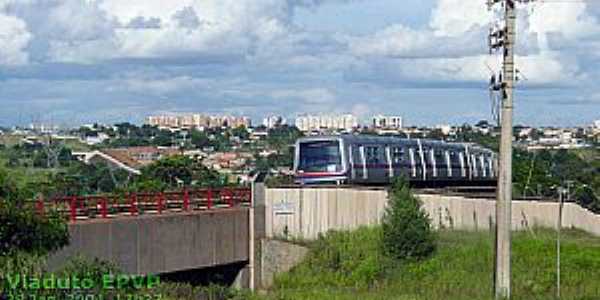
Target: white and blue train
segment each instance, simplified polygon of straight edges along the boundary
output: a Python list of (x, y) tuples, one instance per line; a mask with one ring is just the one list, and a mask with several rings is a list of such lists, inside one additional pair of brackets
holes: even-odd
[(296, 142), (294, 163), (295, 181), (300, 184), (315, 184), (319, 183), (340, 184), (386, 184), (401, 176), (408, 178), (411, 184), (429, 186), (474, 185), (494, 185), (497, 177), (497, 155), (492, 151), (473, 144), (465, 143), (450, 143), (438, 141), (415, 139), (408, 139), (393, 137), (342, 135), (340, 136), (325, 136), (301, 138)]

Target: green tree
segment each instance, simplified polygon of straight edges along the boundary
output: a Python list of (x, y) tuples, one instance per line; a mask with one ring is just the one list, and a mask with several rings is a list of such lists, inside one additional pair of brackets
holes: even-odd
[(431, 254), (435, 249), (435, 237), (433, 233), (428, 215), (421, 208), (421, 201), (413, 195), (406, 179), (400, 178), (395, 181), (389, 192), (389, 204), (385, 212), (382, 222), (384, 252), (392, 258), (397, 260), (410, 259), (418, 259), (423, 258)]
[(0, 206), (0, 256), (10, 255), (18, 251), (39, 255), (45, 255), (59, 249), (68, 244), (69, 237), (66, 223), (59, 216), (55, 215), (45, 217), (39, 216), (32, 209), (14, 201), (0, 200), (2, 202)]
[(33, 198), (34, 192), (26, 180), (28, 179), (13, 172), (11, 173), (0, 165), (0, 257), (10, 255), (20, 251), (36, 255), (44, 255), (60, 248), (68, 243), (68, 232), (67, 227), (63, 220), (55, 214), (51, 213), (47, 216), (40, 216), (36, 214), (29, 200)]
[(274, 128), (269, 130), (268, 135), (267, 142), (269, 146), (279, 151), (281, 151), (286, 148), (294, 144), (297, 139), (303, 136), (302, 132), (299, 131), (298, 128), (285, 125), (280, 127)]
[(239, 138), (243, 140), (247, 140), (248, 139), (250, 134), (249, 133), (246, 127), (242, 125), (236, 128), (232, 129), (232, 135)]
[[(157, 182), (165, 183), (165, 187), (175, 188), (182, 184), (188, 186), (194, 184), (200, 186), (216, 186), (222, 184), (222, 180), (218, 173), (207, 168), (198, 162), (186, 156), (171, 156), (160, 160), (142, 169), (142, 174), (135, 182), (139, 186), (146, 184), (153, 187), (157, 187)], [(151, 183), (141, 183), (145, 181), (154, 181)]]
[(197, 148), (202, 149), (202, 148), (211, 146), (211, 143), (207, 135), (203, 132), (197, 131), (198, 130), (193, 130), (191, 134), (191, 143)]

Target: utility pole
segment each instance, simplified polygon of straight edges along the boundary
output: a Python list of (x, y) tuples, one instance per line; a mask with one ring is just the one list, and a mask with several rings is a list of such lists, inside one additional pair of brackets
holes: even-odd
[(566, 181), (567, 187), (565, 190), (562, 186), (559, 190), (559, 205), (558, 209), (557, 232), (557, 246), (556, 244), (557, 255), (556, 268), (557, 266), (556, 289), (556, 295), (557, 299), (561, 299), (561, 287), (560, 289), (561, 283), (561, 239), (562, 221), (564, 201), (564, 194), (566, 193), (567, 198), (567, 202), (570, 202), (570, 194), (571, 186), (574, 182), (569, 180), (570, 181)]
[(490, 10), (498, 4), (502, 4), (504, 17), (503, 24), (498, 27), (491, 28), (489, 38), (490, 54), (497, 50), (502, 50), (503, 62), (502, 73), (492, 75), (490, 82), (490, 89), (493, 98), (496, 92), (501, 102), (501, 113), (500, 117), (501, 129), (499, 169), (497, 188), (496, 215), (495, 281), (494, 283), (496, 299), (509, 299), (511, 294), (511, 230), (512, 172), (512, 151), (513, 129), (513, 92), (516, 79), (515, 58), (516, 30), (516, 2), (527, 3), (531, 0), (488, 0), (487, 4)]
[(505, 0), (505, 19), (506, 24), (505, 33), (503, 76), (503, 91), (501, 107), (501, 121), (500, 162), (497, 191), (496, 214), (497, 227), (496, 232), (497, 236), (496, 241), (496, 274), (495, 293), (497, 299), (510, 298), (511, 260), (511, 225), (512, 177), (512, 144), (513, 130), (512, 126), (513, 110), (514, 64), (514, 52), (516, 17), (515, 4), (513, 0)]
[(562, 187), (558, 188), (559, 194), (559, 199), (557, 227), (557, 236), (556, 249), (557, 253), (556, 262), (557, 271), (556, 280), (556, 295), (557, 299), (561, 298), (560, 284), (561, 280), (561, 276), (560, 272), (561, 268), (561, 259), (560, 261), (561, 253), (561, 238), (562, 218), (564, 198), (564, 194), (569, 192)]

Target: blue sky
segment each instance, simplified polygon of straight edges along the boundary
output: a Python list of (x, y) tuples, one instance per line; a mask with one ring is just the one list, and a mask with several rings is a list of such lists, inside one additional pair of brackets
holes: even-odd
[[(300, 113), (354, 113), (364, 120), (377, 113), (398, 114), (404, 116), (408, 124), (427, 125), (470, 122), (491, 118), (491, 105), (486, 85), (491, 69), (498, 69), (499, 58), (487, 55), (485, 36), (494, 12), (487, 12), (483, 1), (439, 0), (143, 0), (0, 0), (0, 125), (27, 124), (33, 121), (69, 126), (94, 121), (110, 122), (127, 121), (139, 122), (147, 115), (161, 113), (200, 112), (250, 115), (256, 122), (266, 115), (280, 114), (292, 119)], [(520, 82), (516, 105), (516, 122), (534, 125), (585, 125), (600, 117), (600, 87), (597, 83), (600, 72), (600, 5), (595, 2), (561, 2), (520, 8), (518, 64), (526, 79)]]

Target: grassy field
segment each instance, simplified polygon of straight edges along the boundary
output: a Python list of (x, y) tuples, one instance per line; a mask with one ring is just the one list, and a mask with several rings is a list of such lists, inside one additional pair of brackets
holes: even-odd
[[(379, 229), (362, 229), (343, 237), (328, 238), (323, 241), (330, 246), (314, 246), (307, 260), (292, 271), (279, 277), (274, 288), (265, 296), (256, 296), (256, 299), (423, 299), (431, 300), (441, 299), (492, 299), (493, 259), (492, 251), (493, 239), (489, 233), (441, 232), (438, 237), (438, 248), (433, 256), (421, 262), (407, 262), (394, 266), (391, 262), (381, 268), (377, 265), (385, 262), (376, 246), (366, 244), (376, 244), (379, 239)], [(556, 262), (555, 232), (547, 230), (515, 233), (513, 241), (513, 299), (555, 299)], [(577, 231), (567, 231), (563, 233), (562, 252), (562, 299), (600, 299), (600, 239)]]

